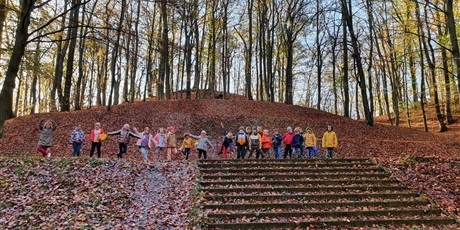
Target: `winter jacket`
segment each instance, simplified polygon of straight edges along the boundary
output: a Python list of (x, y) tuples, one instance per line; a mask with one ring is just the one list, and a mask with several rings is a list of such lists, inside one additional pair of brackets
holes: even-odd
[(292, 143), (291, 144), (293, 148), (301, 148), (302, 146), (303, 140), (303, 136), (299, 133), (297, 134), (295, 134), (292, 140)]
[(103, 129), (99, 129), (100, 133), (99, 134), (98, 141), (96, 141), (94, 140), (95, 136), (95, 129), (92, 129), (90, 135), (90, 141), (93, 142), (101, 142), (101, 140), (100, 135), (104, 133), (104, 130)]
[(166, 136), (165, 143), (166, 141), (166, 147), (171, 148), (176, 148), (177, 144), (177, 140), (175, 134), (171, 132), (167, 132), (169, 133)]
[(42, 120), (39, 123), (39, 129), (41, 130), (41, 134), (38, 143), (38, 145), (44, 146), (51, 147), (53, 143), (52, 142), (52, 134), (53, 132), (57, 127), (56, 123), (53, 121), (50, 122), (52, 123), (51, 128), (45, 128), (45, 122), (46, 121)]
[[(234, 138), (235, 140), (235, 145), (238, 147), (245, 147), (249, 145), (249, 138), (247, 134), (245, 133), (239, 133), (237, 134), (236, 134)], [(243, 140), (244, 138), (244, 144), (242, 144), (239, 142), (238, 141), (239, 139)]]
[(195, 141), (191, 138), (185, 138), (182, 143), (181, 149), (192, 148), (193, 148), (194, 142)]
[[(150, 149), (154, 147), (155, 145), (154, 139), (153, 134), (152, 136), (149, 132), (148, 136), (149, 134), (148, 141), (148, 148)], [(146, 133), (142, 132), (143, 133), (136, 132), (136, 135), (139, 137), (143, 137), (139, 139), (138, 140), (136, 143), (137, 146), (141, 147), (145, 147), (146, 146), (142, 146), (142, 141), (144, 137), (144, 134)]]
[(334, 131), (328, 131), (324, 133), (322, 140), (322, 147), (325, 148), (336, 148), (338, 144), (338, 142), (336, 134)]
[(262, 140), (261, 136), (257, 133), (255, 134), (251, 134), (249, 137), (249, 144), (250, 148), (260, 148), (262, 144)]
[(225, 135), (224, 140), (222, 145), (226, 147), (228, 147), (232, 144), (233, 140), (229, 138), (226, 136)]
[(286, 132), (283, 136), (283, 142), (287, 145), (293, 144), (292, 143), (294, 135), (294, 133), (292, 133)]
[(208, 146), (210, 146), (212, 148), (214, 147), (210, 141), (209, 140), (207, 136), (203, 137), (197, 136), (190, 134), (190, 138), (191, 137), (198, 140), (199, 143), (198, 144), (197, 149), (200, 149), (206, 151), (208, 150)]
[[(143, 137), (137, 135), (130, 130), (126, 130), (122, 128), (120, 130), (107, 133), (109, 135), (117, 135), (118, 133), (118, 140), (117, 138), (118, 143), (130, 144), (130, 137), (141, 138)], [(125, 140), (123, 140), (123, 136), (125, 136)]]
[(154, 138), (155, 145), (162, 148), (166, 147), (166, 134), (162, 133), (157, 133)]
[(263, 135), (262, 138), (262, 149), (270, 149), (272, 145), (273, 142), (272, 141), (268, 135)]
[(83, 130), (79, 129), (81, 130), (79, 130), (76, 129), (72, 131), (70, 139), (70, 143), (75, 143), (73, 142), (80, 143), (85, 143), (86, 140), (85, 137)]
[(272, 137), (273, 145), (275, 147), (280, 146), (282, 143), (283, 138), (282, 137), (280, 134), (278, 134)]
[(307, 132), (304, 136), (304, 140), (306, 148), (307, 147), (316, 147), (317, 143), (316, 143), (317, 141), (315, 136), (314, 133), (309, 133)]

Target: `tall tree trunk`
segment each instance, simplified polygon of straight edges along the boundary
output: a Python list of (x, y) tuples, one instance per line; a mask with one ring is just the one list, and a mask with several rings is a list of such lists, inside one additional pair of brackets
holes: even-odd
[[(68, 33), (64, 42), (62, 41), (63, 39), (62, 33), (58, 35), (57, 46), (57, 53), (56, 57), (54, 77), (52, 89), (50, 93), (50, 109), (52, 112), (57, 111), (56, 102), (56, 91), (57, 93), (60, 106), (62, 107), (63, 99), (62, 86), (62, 80), (64, 64), (64, 59), (69, 45), (70, 33)], [(66, 16), (63, 16), (61, 22), (62, 26), (61, 29), (64, 30), (65, 26)], [(68, 3), (64, 2), (64, 11), (67, 11), (67, 4)]]
[(158, 96), (160, 100), (165, 99), (165, 90), (168, 95), (170, 89), (169, 76), (169, 48), (168, 28), (167, 11), (167, 0), (161, 0), (161, 11), (162, 27), (160, 47), (160, 53), (161, 57), (160, 60), (159, 73)]
[(117, 62), (119, 49), (122, 30), (124, 20), (124, 16), (126, 9), (126, 0), (122, 0), (121, 4), (121, 11), (120, 15), (116, 32), (116, 40), (114, 45), (113, 46), (111, 61), (111, 87), (109, 96), (108, 107), (108, 111), (111, 111), (112, 101), (118, 101), (117, 93), (115, 93), (115, 95), (116, 99), (112, 98), (115, 88), (118, 88), (118, 84), (119, 84), (118, 80), (116, 78), (116, 64)]
[(450, 39), (452, 47), (452, 54), (454, 58), (456, 67), (454, 72), (456, 73), (457, 81), (459, 82), (457, 85), (459, 93), (460, 91), (460, 52), (458, 38), (456, 28), (456, 21), (455, 23), (453, 4), (454, 0), (446, 0), (445, 3), (446, 9), (445, 11), (447, 19), (446, 21), (446, 25), (449, 31)]
[(64, 86), (64, 94), (62, 106), (60, 111), (70, 111), (70, 98), (71, 92), (72, 78), (74, 67), (74, 59), (76, 46), (78, 29), (79, 9), (79, 5), (81, 4), (81, 0), (72, 0), (72, 4), (73, 10), (72, 8), (69, 26), (70, 42), (69, 47), (69, 51), (67, 60), (66, 65), (66, 72)]
[(2, 89), (0, 93), (0, 107), (3, 109), (0, 109), (0, 139), (3, 135), (4, 129), (4, 125), (5, 121), (13, 117), (13, 94), (15, 86), (15, 82), (20, 64), (25, 51), (25, 48), (27, 44), (27, 40), (29, 36), (28, 30), (30, 22), (32, 12), (34, 8), (35, 0), (21, 0), (21, 10), (19, 16), (19, 20), (17, 26), (14, 45), (9, 63), (7, 69)]
[[(452, 114), (451, 103), (451, 98), (452, 94), (451, 89), (452, 85), (450, 79), (449, 66), (448, 64), (447, 51), (444, 45), (439, 46), (441, 50), (442, 64), (442, 68), (444, 77), (444, 81), (446, 106), (446, 120), (447, 124), (452, 124), (454, 121)], [(441, 37), (447, 36), (448, 32), (448, 30), (443, 31), (442, 25), (438, 23), (438, 36)], [(441, 21), (441, 16), (439, 12), (438, 11), (437, 16), (438, 21)]]
[(135, 43), (133, 58), (132, 65), (131, 77), (130, 88), (131, 88), (130, 95), (130, 102), (134, 102), (135, 98), (135, 94), (136, 90), (135, 83), (137, 72), (138, 67), (139, 47), (139, 25), (141, 9), (141, 0), (137, 0), (137, 11), (135, 25), (135, 37), (134, 35)]
[(350, 117), (350, 105), (349, 84), (349, 77), (348, 50), (348, 30), (346, 16), (347, 18), (346, 12), (347, 6), (346, 2), (342, 0), (341, 2), (342, 12), (343, 34), (343, 43), (342, 41), (343, 49), (343, 73), (342, 80), (344, 103), (343, 107), (344, 117)]
[[(80, 92), (82, 88), (85, 89), (85, 87), (82, 87), (83, 74), (84, 70), (83, 65), (83, 60), (85, 48), (86, 38), (86, 34), (88, 33), (88, 29), (92, 20), (93, 15), (97, 4), (95, 2), (94, 4), (88, 18), (87, 26), (83, 28), (83, 26), (81, 29), (79, 49), (78, 72), (78, 78), (75, 89), (76, 93), (75, 104), (74, 102), (75, 110), (80, 110), (83, 100)], [(85, 5), (83, 5), (82, 16), (82, 22), (84, 23), (85, 19), (84, 15), (86, 14)]]
[(34, 114), (37, 102), (37, 86), (38, 78), (40, 74), (41, 70), (40, 72), (40, 42), (39, 40), (36, 44), (36, 48), (34, 56), (34, 67), (32, 71), (32, 83), (30, 91), (31, 99), (31, 103), (30, 114)]
[(253, 31), (253, 20), (252, 16), (253, 12), (253, 4), (254, 0), (248, 0), (248, 18), (249, 16), (248, 44), (245, 56), (245, 64), (246, 62), (245, 69), (246, 89), (246, 96), (249, 100), (253, 100), (251, 83), (252, 79), (251, 75), (252, 71), (252, 53), (253, 39), (252, 35)]
[(418, 35), (419, 47), (420, 56), (421, 80), (421, 86), (420, 84), (421, 89), (420, 100), (422, 113), (422, 117), (424, 126), (424, 131), (428, 133), (428, 128), (425, 109), (425, 75), (424, 60), (423, 47), (423, 43), (421, 35), (421, 30), (423, 30), (420, 20), (419, 9), (418, 3), (416, 1), (416, 7), (417, 7), (416, 11), (418, 23), (417, 29), (419, 36)]
[[(430, 71), (431, 79), (433, 86), (433, 92), (436, 114), (438, 121), (439, 127), (439, 131), (444, 132), (448, 130), (443, 120), (443, 115), (442, 117), (439, 101), (436, 76), (435, 56), (435, 52), (431, 44), (431, 33), (428, 27), (428, 32), (427, 37), (428, 41), (425, 41), (425, 34), (424, 29), (421, 29), (421, 37), (425, 54)], [(425, 4), (425, 18), (424, 16), (426, 26), (429, 27), (428, 23), (427, 8), (427, 4)], [(417, 14), (419, 26), (422, 27), (422, 24), (420, 16), (420, 12)], [(415, 7), (419, 8), (417, 2)], [(431, 55), (430, 57), (429, 51), (431, 51)]]
[[(362, 101), (364, 109), (364, 114), (367, 126), (373, 126), (374, 122), (373, 121), (373, 115), (370, 110), (368, 98), (367, 94), (367, 90), (364, 71), (362, 64), (361, 52), (359, 48), (358, 39), (354, 31), (353, 25), (353, 21), (351, 13), (351, 4), (350, 2), (349, 7), (345, 7), (345, 13), (347, 22), (348, 30), (349, 31), (353, 49), (353, 56), (356, 63), (357, 71), (358, 76), (357, 77), (361, 92)], [(347, 1), (343, 0), (341, 1)]]

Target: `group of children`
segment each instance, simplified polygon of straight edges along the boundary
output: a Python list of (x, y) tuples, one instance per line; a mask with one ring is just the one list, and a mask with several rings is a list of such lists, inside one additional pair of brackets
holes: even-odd
[[(307, 151), (308, 158), (318, 157), (316, 146), (316, 138), (311, 127), (307, 127), (305, 135), (300, 127), (292, 128), (288, 127), (285, 134), (281, 135), (277, 128), (273, 130), (272, 137), (267, 129), (263, 130), (261, 126), (245, 127), (240, 127), (238, 132), (235, 136), (226, 130), (222, 123), (224, 137), (219, 154), (223, 154), (224, 159), (229, 159), (229, 152), (235, 152), (234, 147), (236, 147), (237, 159), (245, 159), (247, 153), (249, 153), (248, 158), (252, 158), (254, 152), (257, 159), (266, 157), (270, 159), (270, 149), (273, 148), (274, 158), (281, 159), (281, 145), (285, 145), (283, 158), (304, 158), (304, 150)], [(161, 159), (166, 151), (166, 160), (171, 160), (172, 154), (177, 154), (177, 140), (174, 127), (160, 128), (157, 134), (153, 135), (149, 127), (145, 127), (143, 131), (139, 132), (135, 127), (131, 130), (129, 124), (125, 124), (120, 130), (105, 133), (100, 123), (96, 123), (90, 133), (90, 139), (91, 145), (90, 156), (91, 158), (96, 150), (99, 159), (101, 156), (101, 142), (106, 139), (107, 135), (118, 135), (117, 139), (119, 150), (116, 158), (121, 159), (126, 152), (131, 139), (133, 137), (138, 139), (136, 144), (139, 148), (145, 162), (149, 160), (149, 150), (154, 149), (156, 159)], [(188, 161), (192, 149), (196, 146), (198, 153), (198, 159), (202, 158), (207, 159), (207, 155), (208, 149), (214, 147), (209, 139), (204, 129), (199, 136), (188, 133), (184, 133), (184, 138), (179, 149)], [(57, 127), (56, 122), (49, 120), (48, 121), (40, 120), (39, 127), (41, 133), (37, 149), (44, 157), (50, 157), (51, 153), (47, 150), (52, 146), (52, 133)], [(337, 137), (331, 126), (328, 126), (327, 131), (323, 134), (322, 147), (326, 150), (325, 154), (326, 158), (333, 158), (334, 150), (338, 145)], [(86, 142), (85, 135), (80, 125), (76, 125), (70, 136), (70, 143), (73, 148), (72, 156), (76, 157), (80, 155), (82, 145)]]
[[(252, 158), (254, 151), (256, 154), (255, 158), (271, 158), (269, 149), (273, 148), (273, 157), (277, 159), (286, 158), (289, 156), (290, 159), (297, 158), (304, 158), (304, 151), (306, 148), (308, 158), (312, 158), (312, 152), (314, 157), (318, 157), (316, 145), (317, 140), (312, 128), (310, 126), (306, 128), (306, 133), (303, 133), (303, 129), (297, 126), (294, 130), (290, 127), (288, 127), (283, 135), (280, 134), (278, 129), (274, 129), (271, 136), (267, 129), (263, 130), (262, 127), (252, 126), (254, 127), (240, 127), (239, 130), (234, 139), (237, 150), (237, 159), (245, 159), (247, 153), (249, 153), (248, 158)], [(326, 131), (322, 139), (322, 147), (326, 150), (325, 154), (326, 158), (333, 158), (335, 148), (337, 148), (338, 142), (336, 133), (333, 130), (332, 126), (328, 126)], [(227, 151), (231, 146), (231, 133), (227, 134), (222, 145), (222, 151), (225, 159), (228, 159)], [(284, 142), (284, 156), (281, 155), (281, 147)], [(226, 133), (225, 127), (223, 132)]]

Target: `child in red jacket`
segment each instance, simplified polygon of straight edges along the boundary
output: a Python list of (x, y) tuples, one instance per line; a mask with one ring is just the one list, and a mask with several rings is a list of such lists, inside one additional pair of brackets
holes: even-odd
[(288, 126), (287, 131), (283, 136), (283, 142), (285, 143), (284, 160), (285, 158), (286, 160), (288, 153), (291, 160), (292, 158), (292, 152), (293, 152), (291, 144), (292, 144), (293, 139), (294, 135), (293, 131), (291, 127), (289, 127)]

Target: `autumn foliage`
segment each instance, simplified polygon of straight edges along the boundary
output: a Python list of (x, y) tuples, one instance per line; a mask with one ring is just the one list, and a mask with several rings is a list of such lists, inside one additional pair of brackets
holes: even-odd
[[(320, 140), (328, 125), (332, 125), (339, 138), (339, 146), (335, 153), (337, 158), (368, 158), (387, 167), (396, 177), (406, 183), (415, 191), (426, 194), (452, 214), (460, 216), (460, 139), (406, 128), (378, 124), (370, 128), (362, 122), (314, 109), (277, 103), (241, 100), (201, 100), (152, 101), (131, 103), (114, 106), (109, 111), (104, 107), (78, 111), (37, 114), (6, 121), (4, 138), (0, 139), (0, 155), (7, 157), (0, 160), (1, 179), (0, 189), (2, 197), (10, 197), (0, 203), (0, 226), (22, 226), (26, 223), (39, 225), (49, 221), (56, 221), (65, 226), (85, 226), (89, 221), (100, 222), (115, 220), (110, 226), (134, 224), (128, 220), (133, 218), (140, 223), (157, 223), (178, 227), (188, 225), (186, 213), (193, 208), (187, 199), (194, 167), (184, 162), (152, 163), (148, 164), (138, 163), (142, 157), (134, 141), (129, 145), (125, 160), (119, 163), (115, 160), (118, 147), (115, 137), (111, 136), (102, 143), (102, 160), (85, 158), (89, 155), (89, 133), (95, 122), (100, 122), (104, 131), (113, 131), (121, 128), (125, 122), (141, 130), (146, 126), (156, 130), (160, 127), (176, 126), (178, 138), (186, 132), (197, 134), (202, 130), (206, 130), (215, 147), (209, 151), (210, 158), (216, 158), (223, 137), (220, 125), (221, 121), (231, 132), (237, 132), (238, 127), (258, 125), (271, 130), (276, 127), (284, 132), (287, 126), (298, 127), (311, 126), (319, 141), (318, 148), (321, 157), (324, 153)], [(59, 126), (53, 135), (54, 145), (50, 150), (52, 154), (52, 160), (43, 160), (35, 150), (39, 135), (38, 122), (42, 119), (54, 119)], [(55, 157), (71, 157), (72, 149), (69, 143), (70, 133), (76, 124), (81, 124), (87, 140), (82, 150), (81, 160)], [(142, 188), (151, 188), (159, 186), (156, 182), (144, 182), (163, 176), (171, 187), (160, 191), (166, 198), (160, 202), (142, 192)], [(137, 206), (150, 201), (147, 210), (138, 210)], [(92, 213), (86, 213), (77, 207), (86, 205)], [(172, 203), (189, 205), (176, 210)], [(122, 217), (116, 217), (113, 210), (120, 210)], [(183, 156), (179, 153), (172, 159), (183, 160)], [(73, 184), (66, 184), (66, 178), (73, 178)], [(197, 152), (192, 150), (192, 160), (196, 158)], [(173, 223), (176, 218), (185, 220), (180, 223)], [(48, 203), (53, 204), (53, 209), (45, 208)], [(28, 156), (28, 158), (10, 159), (18, 156)], [(45, 181), (52, 187), (41, 187)], [(22, 217), (11, 222), (16, 214)], [(93, 203), (99, 198), (99, 206)], [(153, 214), (158, 217), (149, 220)]]

